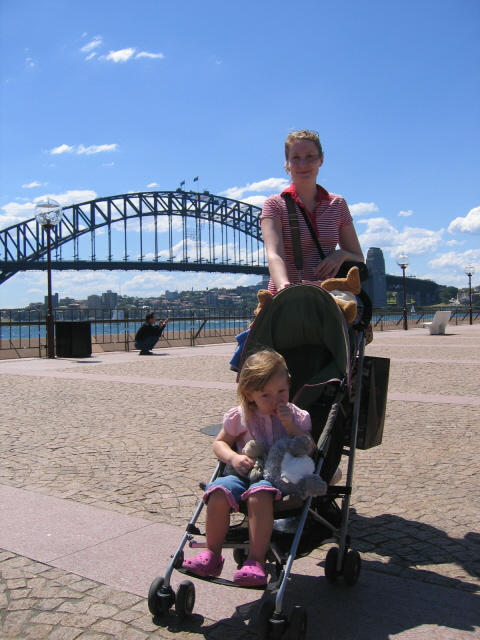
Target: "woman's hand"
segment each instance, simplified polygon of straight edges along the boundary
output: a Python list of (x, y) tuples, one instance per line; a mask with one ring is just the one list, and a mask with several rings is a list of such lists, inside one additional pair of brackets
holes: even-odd
[(251, 458), (244, 454), (236, 454), (231, 461), (232, 467), (240, 474), (244, 476), (248, 476), (248, 474), (253, 467), (255, 462)]
[(315, 275), (319, 278), (320, 282), (329, 278), (335, 277), (339, 270), (345, 259), (345, 252), (341, 249), (339, 249), (334, 251), (327, 256), (325, 258), (315, 270)]
[(281, 283), (277, 288), (277, 292), (289, 287), (293, 286), (293, 284), (289, 282), (284, 282), (286, 283)]

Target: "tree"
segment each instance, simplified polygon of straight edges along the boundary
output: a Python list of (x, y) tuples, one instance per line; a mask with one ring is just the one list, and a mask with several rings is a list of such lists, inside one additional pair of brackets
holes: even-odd
[(441, 302), (446, 304), (449, 303), (450, 299), (458, 297), (457, 296), (458, 290), (459, 289), (453, 286), (445, 286), (440, 288), (439, 293), (439, 297)]

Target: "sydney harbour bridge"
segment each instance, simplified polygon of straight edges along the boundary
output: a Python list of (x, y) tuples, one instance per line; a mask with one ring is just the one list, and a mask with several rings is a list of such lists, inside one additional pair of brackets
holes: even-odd
[[(51, 267), (56, 270), (169, 270), (243, 273), (264, 275), (268, 272), (259, 222), (260, 208), (251, 204), (204, 192), (187, 192), (180, 189), (174, 191), (155, 191), (131, 193), (106, 197), (64, 207), (62, 220), (51, 231)], [(47, 243), (46, 232), (34, 217), (0, 230), (0, 284), (21, 271), (47, 269)]]

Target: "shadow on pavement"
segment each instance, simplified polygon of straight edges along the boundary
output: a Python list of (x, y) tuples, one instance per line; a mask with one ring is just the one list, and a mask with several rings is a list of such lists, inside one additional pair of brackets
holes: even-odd
[[(378, 563), (381, 570), (393, 574), (401, 572), (405, 575), (404, 570), (413, 567), (447, 564), (457, 564), (472, 577), (480, 578), (480, 533), (468, 532), (463, 539), (451, 538), (442, 530), (418, 521), (408, 520), (396, 515), (384, 514), (373, 517), (366, 517), (358, 514), (355, 509), (351, 509), (350, 533), (356, 549), (361, 552), (370, 552), (390, 558), (387, 564)], [(478, 584), (468, 583), (458, 578), (448, 577), (429, 570), (425, 571), (418, 569), (410, 577), (419, 579), (419, 571), (429, 576), (429, 581), (449, 587), (460, 587), (465, 590), (478, 591)]]
[[(283, 611), (288, 613), (294, 605), (302, 604), (308, 611), (308, 640), (352, 640), (386, 640), (404, 632), (424, 633), (446, 639), (465, 637), (480, 627), (480, 597), (473, 592), (479, 589), (478, 584), (453, 576), (445, 576), (425, 567), (445, 563), (458, 565), (472, 577), (478, 576), (480, 537), (478, 533), (470, 532), (462, 539), (451, 538), (443, 531), (432, 526), (385, 513), (371, 518), (362, 516), (352, 509), (350, 532), (354, 541), (353, 546), (361, 552), (371, 552), (388, 558), (388, 562), (363, 559), (363, 569), (358, 583), (353, 587), (346, 586), (341, 578), (333, 585), (325, 580), (321, 561), (314, 575), (295, 574), (295, 562), (291, 581), (286, 590)], [(181, 632), (197, 633), (208, 640), (253, 640), (256, 636), (256, 614), (265, 595), (257, 599), (252, 593), (252, 601), (237, 607), (233, 617), (205, 626), (201, 615), (194, 615), (188, 623), (181, 623), (172, 612), (161, 624), (181, 637)]]
[[(454, 630), (472, 633), (480, 626), (480, 597), (457, 589), (453, 590), (419, 581), (395, 577), (374, 571), (376, 563), (364, 563), (364, 568), (359, 581), (355, 587), (346, 587), (341, 579), (333, 585), (329, 584), (322, 574), (318, 577), (294, 575), (286, 597), (284, 610), (288, 612), (293, 605), (300, 604), (306, 607), (308, 614), (308, 627), (307, 640), (320, 640), (325, 637), (331, 640), (387, 640), (398, 634), (423, 627), (422, 631), (428, 633), (426, 626), (438, 638), (449, 639), (460, 636)], [(209, 640), (229, 636), (231, 640), (248, 640), (256, 638), (255, 620), (260, 600), (237, 608), (236, 613), (229, 620), (223, 620), (203, 629), (204, 637)]]

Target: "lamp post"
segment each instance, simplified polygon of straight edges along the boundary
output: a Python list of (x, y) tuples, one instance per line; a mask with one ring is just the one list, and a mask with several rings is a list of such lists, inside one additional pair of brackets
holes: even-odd
[(401, 267), (403, 275), (403, 311), (402, 309), (403, 317), (403, 329), (408, 330), (407, 304), (406, 295), (406, 269), (409, 264), (409, 259), (407, 254), (403, 253), (398, 256), (397, 260), (397, 264)]
[(60, 221), (63, 215), (63, 211), (59, 203), (48, 198), (46, 201), (38, 203), (35, 208), (35, 216), (38, 223), (46, 233), (47, 239), (47, 304), (46, 325), (47, 347), (47, 358), (55, 358), (54, 331), (54, 321), (52, 305), (51, 268), (51, 231)]
[(472, 276), (475, 272), (475, 269), (473, 265), (469, 265), (464, 268), (464, 273), (468, 276), (469, 282), (469, 324), (471, 325), (473, 324), (472, 301), (472, 293), (471, 280)]

